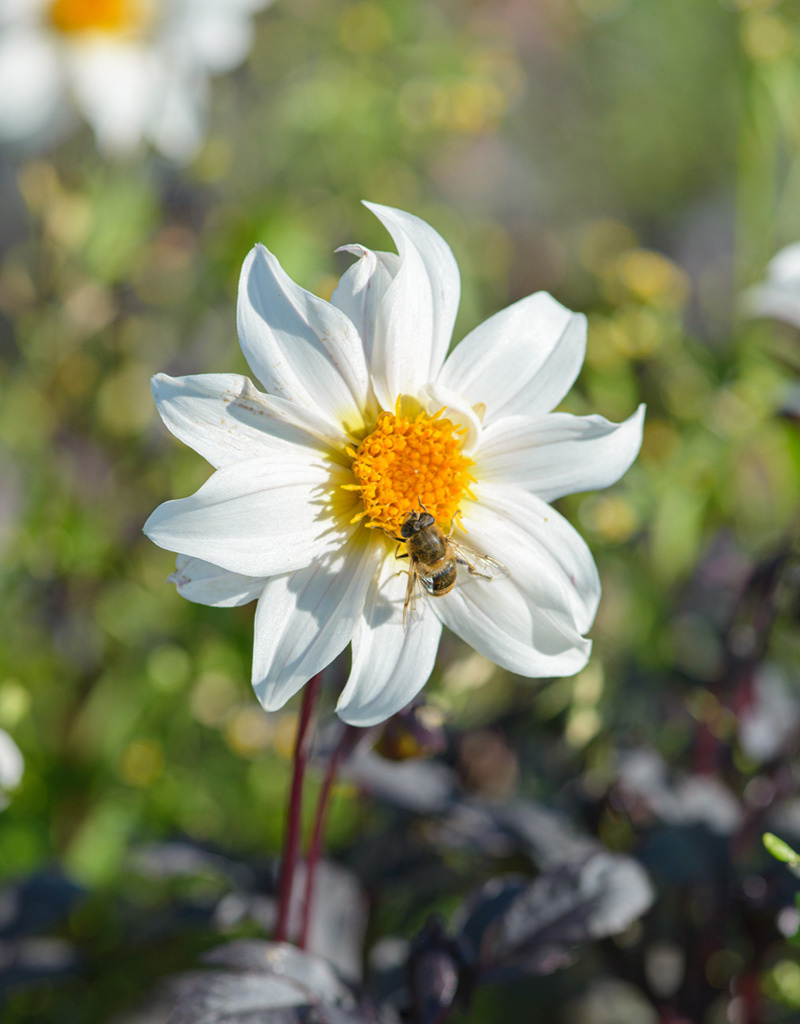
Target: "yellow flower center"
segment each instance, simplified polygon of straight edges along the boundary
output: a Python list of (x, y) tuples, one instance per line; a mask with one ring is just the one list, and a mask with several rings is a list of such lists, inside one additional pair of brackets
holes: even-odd
[(125, 34), (135, 31), (141, 27), (146, 15), (144, 0), (51, 0), (49, 11), (50, 21), (57, 30), (65, 34), (74, 34), (86, 32), (101, 32), (115, 34)]
[(395, 412), (381, 413), (372, 432), (363, 439), (357, 450), (346, 449), (353, 459), (352, 470), (358, 483), (346, 486), (347, 490), (359, 491), (363, 508), (351, 521), (366, 519), (366, 526), (381, 529), (399, 538), (401, 528), (410, 513), (425, 508), (442, 528), (448, 531), (452, 520), (459, 515), (459, 506), (465, 494), (474, 498), (469, 489), (471, 460), (461, 453), (464, 429), (441, 417), (442, 409), (431, 417), (422, 411), (415, 416), (403, 415), (399, 398)]

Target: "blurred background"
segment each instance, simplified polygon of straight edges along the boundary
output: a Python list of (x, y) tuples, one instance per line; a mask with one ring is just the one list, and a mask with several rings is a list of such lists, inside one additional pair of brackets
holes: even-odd
[[(174, 559), (144, 539), (140, 526), (159, 502), (194, 491), (210, 474), (203, 460), (168, 435), (156, 416), (148, 385), (152, 373), (248, 372), (236, 340), (235, 305), (239, 266), (254, 242), (265, 242), (296, 281), (327, 299), (350, 259), (333, 251), (346, 242), (388, 249), (389, 238), (359, 200), (395, 205), (427, 219), (453, 247), (464, 282), (455, 340), (493, 312), (540, 288), (590, 317), (587, 363), (564, 409), (621, 420), (648, 402), (641, 458), (615, 488), (558, 503), (592, 546), (604, 587), (590, 665), (575, 678), (534, 683), (510, 676), (447, 637), (425, 699), (444, 727), (444, 763), (461, 793), (494, 802), (523, 796), (559, 809), (591, 837), (646, 864), (659, 894), (647, 921), (559, 975), (482, 995), (466, 1020), (531, 1020), (517, 1009), (540, 1005), (552, 1020), (600, 1022), (795, 1020), (800, 1006), (800, 950), (791, 944), (793, 880), (760, 846), (765, 827), (800, 841), (796, 766), (800, 709), (796, 536), (800, 472), (797, 327), (745, 314), (742, 292), (765, 278), (772, 255), (800, 235), (800, 6), (792, 0), (298, 0), (248, 5), (240, 48), (195, 81), (199, 128), (171, 152), (164, 125), (147, 140), (110, 138), (98, 126), (84, 80), (64, 80), (71, 105), (3, 141), (0, 163), (0, 727), (21, 751), (25, 771), (11, 775), (0, 825), (0, 969), (7, 967), (5, 1020), (88, 1023), (123, 1018), (167, 972), (189, 967), (223, 927), (211, 911), (234, 884), (223, 871), (133, 870), (135, 851), (169, 841), (268, 870), (280, 847), (296, 708), (266, 716), (249, 687), (253, 606), (219, 611), (184, 602), (165, 581)], [(395, 876), (370, 875), (368, 939), (413, 936), (433, 904), (447, 917), (456, 894), (487, 874), (485, 855), (437, 850), (429, 856), (448, 877), (417, 906)], [(332, 857), (363, 876), (357, 861), (380, 831), (419, 836), (412, 812), (363, 795), (353, 780), (336, 788), (327, 844)], [(61, 2), (35, 16), (62, 50), (85, 28), (85, 4)], [(329, 673), (329, 707), (343, 670)]]

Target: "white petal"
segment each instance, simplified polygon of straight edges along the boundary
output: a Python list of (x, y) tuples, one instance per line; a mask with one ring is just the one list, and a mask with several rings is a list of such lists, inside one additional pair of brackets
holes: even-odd
[[(511, 671), (534, 678), (575, 673), (586, 664), (592, 645), (580, 635), (591, 623), (599, 595), (599, 583), (592, 559), (581, 539), (558, 514), (532, 496), (513, 488), (480, 487), (481, 503), (465, 502), (462, 508), (467, 533), (465, 539), (473, 548), (506, 564), (511, 578), (488, 581), (466, 581), (432, 605), (444, 623), (482, 654)], [(550, 544), (560, 547), (550, 551)]]
[(195, 16), (184, 19), (179, 26), (181, 33), (180, 43), (190, 54), (192, 58), (213, 73), (217, 74), (229, 71), (241, 64), (252, 46), (253, 38), (253, 26), (249, 17), (229, 10), (227, 5), (216, 10), (204, 6)]
[(563, 413), (550, 414), (539, 418), (518, 416), (498, 419), (484, 430), (474, 475), (481, 481), (514, 484), (529, 490), (548, 502), (567, 494), (607, 487), (617, 481), (630, 467), (641, 447), (645, 408), (643, 404), (630, 418), (617, 425), (599, 416), (576, 417)]
[(49, 0), (0, 0), (0, 31), (7, 32), (13, 27), (18, 27), (36, 25), (41, 22), (43, 13)]
[(210, 10), (220, 11), (227, 17), (236, 19), (253, 15), (258, 11), (270, 6), (273, 0), (182, 0), (180, 12), (186, 20), (191, 19), (201, 18)]
[(355, 327), (341, 311), (292, 282), (273, 255), (258, 244), (245, 259), (240, 279), (237, 317), (240, 343), (248, 362), (266, 390), (318, 412), (334, 423), (348, 425), (360, 421), (368, 391), (368, 374), (362, 345)]
[(347, 646), (361, 613), (369, 582), (377, 570), (385, 545), (379, 537), (364, 538), (362, 534), (328, 558), (317, 560), (306, 568), (268, 581), (256, 611), (253, 671), (253, 685), (259, 700), (267, 711), (283, 706), (310, 678), (328, 665)]
[(265, 454), (287, 444), (296, 444), (319, 453), (335, 449), (341, 451), (352, 440), (312, 411), (260, 393), (247, 377), (234, 374), (208, 374), (174, 378), (159, 373), (152, 380), (153, 395), (161, 418), (172, 433), (217, 467)]
[(403, 627), (403, 610), (408, 578), (406, 572), (398, 572), (396, 559), (389, 557), (384, 559), (380, 574), (373, 578), (365, 603), (363, 614), (356, 626), (353, 638), (353, 652), (351, 673), (337, 705), (337, 714), (350, 725), (366, 727), (385, 720), (407, 705), (423, 687), (433, 669), (442, 627), (435, 615), (428, 608), (406, 633)]
[(475, 489), (481, 502), (464, 504), (464, 521), (469, 534), (465, 539), (471, 544), (473, 531), (486, 537), (486, 542), (497, 546), (501, 532), (514, 537), (511, 547), (512, 565), (492, 551), (483, 551), (505, 563), (521, 586), (528, 587), (526, 572), (533, 573), (545, 587), (552, 586), (566, 594), (571, 610), (570, 616), (580, 634), (586, 633), (594, 621), (601, 594), (601, 586), (595, 562), (586, 542), (567, 520), (539, 497), (514, 485), (482, 484)]
[(235, 17), (240, 17), (248, 14), (252, 14), (270, 5), (273, 0), (183, 0), (183, 11), (187, 17), (198, 17), (209, 8), (221, 10)]
[(780, 321), (800, 329), (800, 287), (788, 287), (767, 283), (747, 290), (743, 296), (743, 310), (745, 315), (752, 317), (761, 317)]
[(795, 285), (800, 286), (800, 243), (795, 242), (780, 250), (769, 263), (768, 270), (768, 279), (776, 284)]
[(237, 573), (254, 576), (268, 576), (296, 570), (342, 546), (350, 530), (346, 517), (334, 516), (330, 505), (340, 500), (340, 485), (353, 479), (350, 474), (295, 445), (266, 455), (219, 468), (193, 496), (161, 504), (143, 526), (145, 534), (161, 547), (196, 557)]
[(561, 400), (573, 384), (582, 366), (586, 344), (586, 317), (567, 310), (547, 293), (539, 292), (517, 302), (490, 318), (464, 338), (447, 359), (438, 380), (463, 395), (471, 406), (482, 402), (487, 407), (483, 422), (486, 426), (500, 415), (535, 415), (551, 411)]
[(360, 258), (342, 276), (331, 297), (331, 303), (345, 313), (355, 326), (361, 336), (367, 361), (371, 365), (374, 338), (383, 298), (400, 265), (400, 258), (396, 253), (374, 252), (358, 245), (345, 245), (336, 250), (350, 252)]
[(418, 397), (429, 416), (441, 411), (441, 416), (466, 429), (462, 438), (462, 452), (469, 457), (481, 446), (482, 429), (480, 420), (475, 412), (459, 394), (439, 383), (431, 383), (422, 387), (418, 393)]
[(41, 132), (54, 117), (64, 99), (64, 70), (54, 45), (41, 34), (25, 30), (6, 30), (0, 40), (0, 139), (21, 140)]
[(205, 127), (205, 111), (208, 103), (209, 87), (205, 72), (196, 67), (182, 67), (169, 63), (169, 54), (162, 54), (158, 90), (159, 103), (155, 104), (147, 120), (146, 135), (164, 155), (177, 162), (185, 162), (195, 155), (202, 141)]
[(69, 66), (72, 85), (79, 107), (93, 128), (100, 146), (111, 153), (129, 153), (141, 140), (159, 101), (159, 66), (154, 53), (143, 46), (127, 43), (93, 41), (85, 44), (73, 43), (69, 49)]
[(17, 745), (8, 733), (0, 728), (0, 786), (4, 789), (13, 789), (18, 785), (22, 778), (24, 771), (24, 759)]
[(168, 578), (168, 582), (175, 583), (179, 594), (191, 602), (217, 607), (233, 607), (245, 604), (258, 598), (264, 590), (266, 579), (234, 573), (202, 560), (179, 554), (176, 561), (176, 570)]
[(421, 386), (435, 379), (447, 354), (460, 296), (460, 280), (457, 265), (449, 247), (433, 228), (413, 215), (388, 207), (365, 203), (387, 228), (398, 248), (400, 265), (381, 302), (375, 331), (372, 357), (373, 385), (382, 407), (392, 409), (399, 394), (415, 394)]
[(435, 611), (447, 627), (485, 657), (511, 672), (529, 678), (548, 678), (575, 674), (587, 664), (591, 650), (591, 642), (576, 635), (571, 636), (534, 614), (518, 591), (506, 589), (502, 595), (490, 598), (484, 589), (463, 586), (440, 599)]
[(742, 297), (742, 304), (744, 315), (770, 318), (786, 322), (796, 327), (800, 327), (800, 243), (793, 243), (779, 251), (769, 264), (765, 281), (745, 291)]

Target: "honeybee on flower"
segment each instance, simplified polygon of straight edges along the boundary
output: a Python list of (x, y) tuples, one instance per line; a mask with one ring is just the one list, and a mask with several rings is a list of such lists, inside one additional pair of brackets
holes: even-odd
[[(161, 417), (171, 431), (205, 457), (217, 470), (194, 495), (160, 505), (144, 528), (158, 545), (180, 553), (172, 580), (187, 599), (225, 607), (257, 600), (252, 684), (264, 708), (276, 710), (351, 643), (353, 663), (336, 711), (350, 725), (369, 726), (390, 717), (416, 695), (429, 677), (444, 625), (487, 657), (516, 674), (535, 678), (572, 674), (586, 665), (592, 645), (585, 635), (593, 621), (601, 592), (596, 567), (585, 541), (549, 503), (564, 494), (608, 486), (627, 470), (641, 447), (643, 406), (623, 423), (551, 412), (573, 384), (584, 359), (587, 322), (545, 293), (533, 294), (487, 320), (447, 355), (460, 294), (458, 269), (448, 245), (427, 223), (398, 209), (366, 204), (390, 231), (398, 253), (344, 246), (356, 259), (327, 303), (292, 282), (269, 251), (257, 245), (245, 260), (239, 287), (238, 324), (241, 349), (266, 393), (243, 376), (228, 374), (154, 378), (153, 391)], [(454, 585), (460, 556), (476, 585)], [(412, 604), (419, 621), (407, 630), (403, 620)], [(418, 601), (408, 595), (419, 584)]]
[(454, 541), (450, 535), (446, 535), (436, 523), (434, 518), (423, 506), (421, 512), (410, 512), (401, 528), (400, 535), (394, 538), (407, 547), (407, 551), (395, 556), (409, 559), (408, 581), (403, 612), (404, 628), (417, 619), (415, 614), (418, 585), (431, 597), (442, 597), (451, 592), (459, 580), (459, 569), (466, 569), (470, 576), (488, 581), (510, 575), (508, 569), (491, 557), (478, 553), (465, 544)]

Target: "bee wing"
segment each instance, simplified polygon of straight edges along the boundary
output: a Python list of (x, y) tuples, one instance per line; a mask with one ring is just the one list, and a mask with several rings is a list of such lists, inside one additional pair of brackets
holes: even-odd
[(421, 618), (422, 614), (420, 599), (420, 591), (419, 574), (412, 563), (408, 569), (408, 581), (403, 611), (403, 628), (407, 635)]
[(510, 577), (510, 572), (506, 566), (492, 557), (479, 553), (462, 542), (457, 542), (451, 539), (450, 544), (456, 559), (459, 569), (459, 583), (472, 579), (494, 580)]

